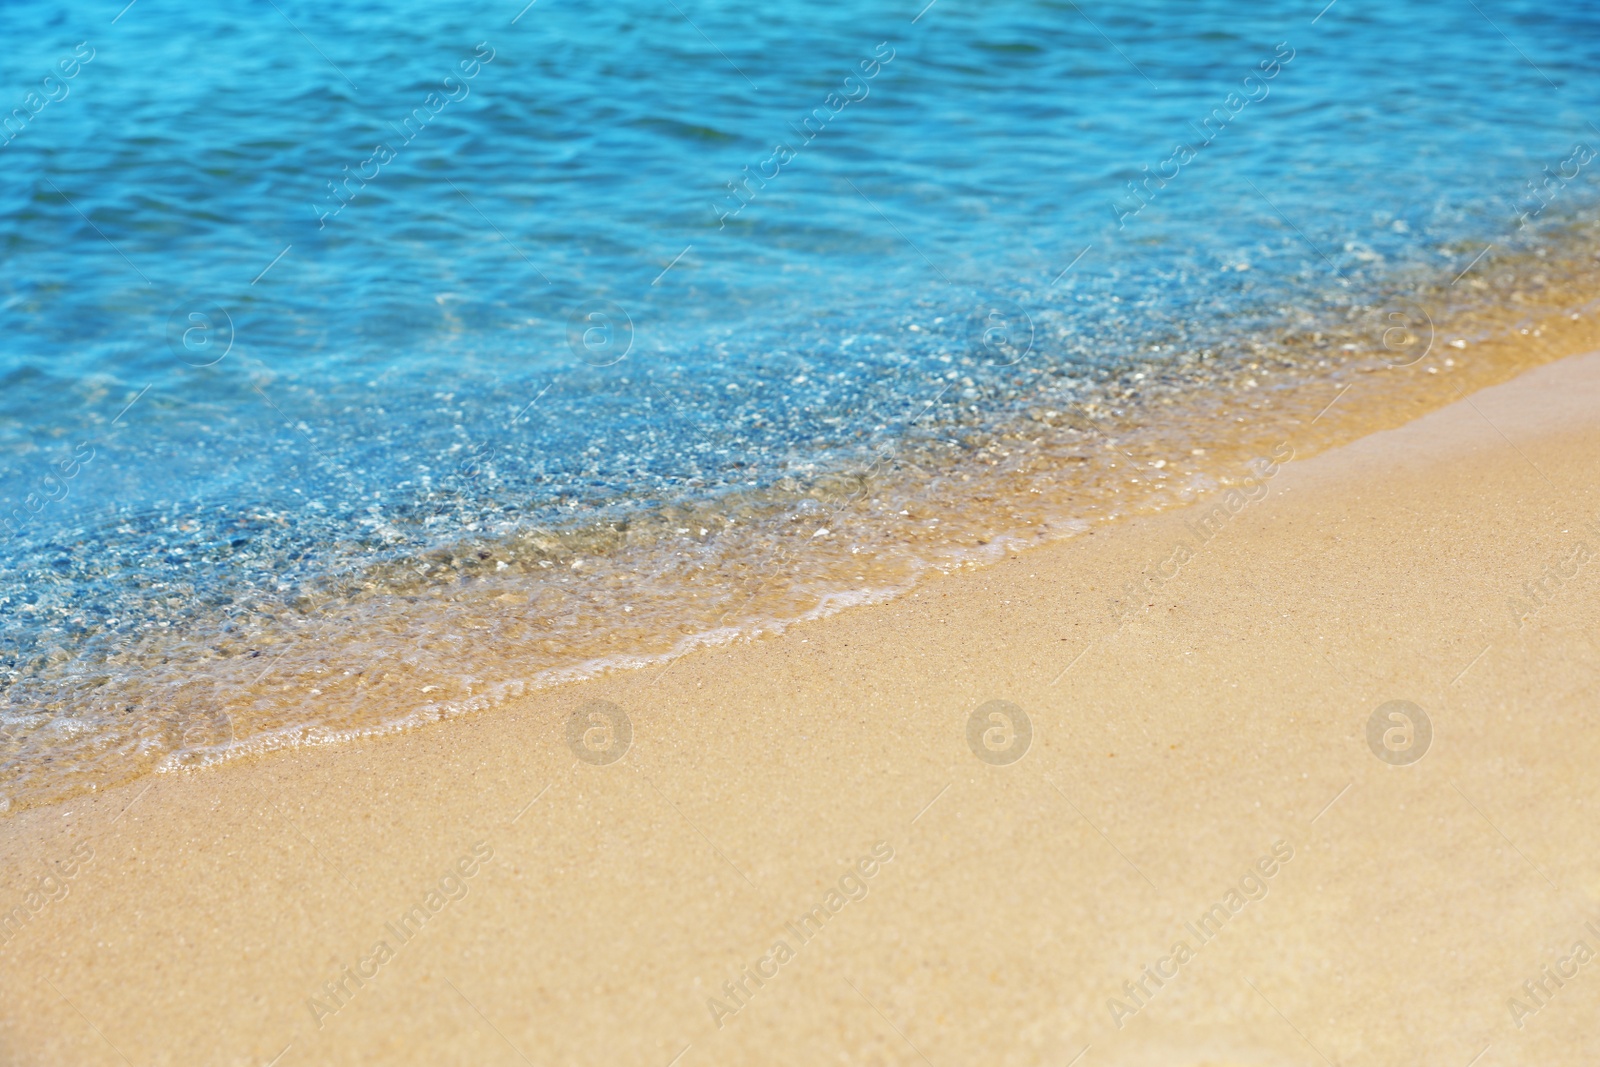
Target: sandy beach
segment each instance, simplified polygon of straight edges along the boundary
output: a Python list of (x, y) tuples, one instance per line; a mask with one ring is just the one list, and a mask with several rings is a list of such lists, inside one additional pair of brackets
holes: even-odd
[(0, 1066), (77, 1067), (714, 1067), (1496, 1067), (1600, 1064), (1600, 172), (1600, 8), (1517, 4), (667, 3), (60, 5), (23, 1), (0, 7), (0, 152), (0, 992)]
[[(164, 774), (6, 819), (0, 877), (0, 1055), (13, 1064), (630, 1064), (1049, 1064), (1053, 1065), (1588, 1064), (1600, 1057), (1600, 912), (1599, 735), (1595, 727), (1600, 521), (1600, 354), (1561, 360), (1357, 443), (1300, 460), (1291, 435), (1236, 492), (1021, 553), (991, 567), (924, 582), (913, 595), (673, 661), (533, 694), (508, 709), (366, 742), (282, 752), (209, 770)], [(1381, 405), (1385, 377), (1370, 374), (1337, 403)]]

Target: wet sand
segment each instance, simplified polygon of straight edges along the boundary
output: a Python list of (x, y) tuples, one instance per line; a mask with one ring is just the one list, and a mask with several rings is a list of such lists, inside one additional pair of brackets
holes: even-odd
[[(1600, 830), (1596, 709), (1600, 589), (1600, 354), (1548, 364), (1393, 430), (1299, 461), (1292, 434), (1239, 493), (1017, 554), (1001, 564), (926, 582), (912, 595), (671, 662), (533, 694), (508, 709), (387, 737), (167, 775), (7, 817), (0, 827), (0, 1055), (23, 1064), (806, 1064), (1536, 1064), (1593, 1063), (1600, 1055)], [(1336, 403), (1381, 405), (1384, 376), (1368, 375)], [(623, 709), (628, 728), (608, 730), (595, 700)]]

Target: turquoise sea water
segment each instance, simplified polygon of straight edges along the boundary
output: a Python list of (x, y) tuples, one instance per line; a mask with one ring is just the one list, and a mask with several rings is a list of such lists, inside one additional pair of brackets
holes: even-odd
[[(241, 733), (170, 719), (201, 661), (261, 656), (255, 637), (340, 576), (405, 572), (413, 599), (469, 582), (456, 546), (468, 538), (502, 572), (493, 541), (712, 508), (731, 494), (784, 494), (795, 477), (857, 470), (917, 440), (1013, 418), (1042, 373), (1092, 396), (1133, 359), (1156, 367), (1200, 350), (1237, 361), (1294, 309), (1329, 316), (1404, 277), (1450, 278), (1484, 247), (1523, 248), (1594, 203), (1600, 9), (1516, 2), (1299, 4), (994, 2), (735, 4), (695, 0), (642, 3), (136, 3), (6, 5), (0, 12), (0, 248), (0, 691), (3, 794), (23, 798), (115, 779), (120, 768)], [(702, 622), (673, 623), (684, 575), (623, 569), (664, 626), (692, 637)], [(267, 717), (277, 731), (318, 724), (317, 703), (279, 701)], [(703, 589), (727, 562), (701, 534), (693, 549)], [(514, 557), (524, 603), (553, 580)], [(382, 624), (399, 648), (417, 614)]]

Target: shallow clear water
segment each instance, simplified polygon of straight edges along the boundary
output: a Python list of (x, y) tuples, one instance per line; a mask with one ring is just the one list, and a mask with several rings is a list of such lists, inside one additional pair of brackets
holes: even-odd
[(160, 760), (255, 741), (329, 739), (481, 705), (513, 689), (903, 588), (921, 569), (1112, 511), (1124, 484), (1062, 489), (1075, 442), (1055, 440), (1049, 518), (1027, 512), (1028, 471), (958, 494), (1024, 448), (1007, 429), (1040, 404), (1132, 420), (1235, 380), (1291, 327), (1315, 334), (1323, 364), (1381, 346), (1385, 298), (1425, 288), (1454, 313), (1528, 285), (1527, 274), (1474, 291), (1498, 263), (1560, 245), (1564, 264), (1588, 254), (1548, 234), (1593, 212), (1596, 98), (1600, 11), (1519, 4), (1299, 4), (1267, 11), (1220, 3), (810, 3), (423, 4), (137, 3), (0, 9), (0, 105), (10, 110), (0, 173), (0, 681), (5, 697), (2, 794), (22, 802), (114, 781)]

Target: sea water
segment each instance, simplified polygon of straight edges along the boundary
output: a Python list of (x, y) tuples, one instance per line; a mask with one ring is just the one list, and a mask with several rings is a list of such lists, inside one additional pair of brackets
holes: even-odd
[(1160, 2), (666, 3), (111, 3), (11, 3), (0, 12), (0, 242), (0, 804), (33, 803), (236, 752), (349, 737), (490, 706), (528, 687), (655, 660), (903, 590), (930, 568), (951, 568), (1227, 483), (1215, 464), (1265, 395), (1375, 359), (1395, 366), (1472, 341), (1494, 309), (1583, 291), (1591, 275), (1600, 12), (1582, 5)]

